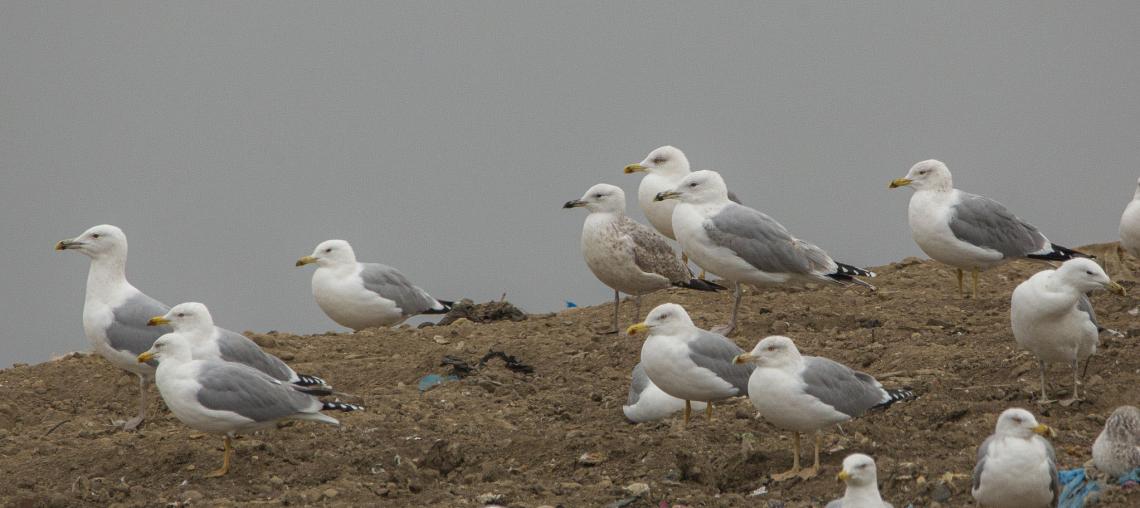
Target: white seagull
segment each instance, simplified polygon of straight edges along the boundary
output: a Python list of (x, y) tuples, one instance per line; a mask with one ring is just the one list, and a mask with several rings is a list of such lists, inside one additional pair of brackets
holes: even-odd
[(838, 480), (846, 483), (846, 490), (843, 497), (829, 502), (825, 508), (893, 508), (893, 505), (882, 500), (877, 483), (877, 469), (874, 460), (869, 456), (862, 454), (851, 454), (844, 459), (842, 471), (838, 475)]
[(1132, 199), (1126, 207), (1122, 215), (1119, 227), (1120, 244), (1132, 256), (1140, 258), (1140, 181), (1139, 179)]
[[(676, 201), (655, 201), (657, 193), (673, 190), (686, 177), (691, 173), (690, 164), (686, 156), (680, 149), (667, 145), (653, 150), (639, 163), (635, 163), (625, 166), (624, 173), (629, 174), (641, 172), (646, 173), (638, 186), (638, 205), (653, 227), (663, 235), (671, 239), (675, 239), (672, 222), (672, 213), (676, 205)], [(728, 196), (730, 200), (740, 203), (737, 197), (730, 190)]]
[(152, 317), (148, 322), (148, 326), (171, 325), (174, 332), (184, 337), (191, 344), (192, 358), (198, 360), (216, 360), (240, 363), (260, 371), (277, 380), (302, 386), (312, 386), (330, 389), (322, 378), (297, 373), (279, 358), (264, 351), (253, 341), (241, 334), (215, 326), (213, 319), (208, 309), (204, 304), (196, 302), (186, 302), (174, 306), (165, 315)]
[(626, 333), (633, 335), (646, 330), (650, 334), (642, 345), (641, 362), (650, 380), (667, 394), (685, 401), (684, 422), (689, 422), (692, 401), (706, 402), (706, 418), (712, 419), (712, 402), (747, 394), (749, 376), (752, 371), (751, 365), (733, 365), (733, 358), (744, 351), (726, 337), (696, 327), (683, 307), (672, 303), (665, 303), (653, 309), (644, 322), (630, 326)]
[(154, 375), (154, 366), (135, 361), (137, 355), (150, 348), (158, 337), (170, 331), (169, 327), (148, 327), (147, 322), (150, 317), (167, 312), (168, 307), (138, 290), (126, 280), (125, 267), (128, 250), (127, 237), (120, 228), (110, 225), (99, 225), (91, 228), (75, 238), (56, 243), (55, 250), (74, 250), (91, 258), (82, 319), (85, 334), (96, 352), (115, 366), (138, 375), (140, 392), (137, 415), (122, 423), (125, 430), (135, 430), (145, 420), (148, 403), (147, 389)]
[(1074, 381), (1072, 399), (1062, 403), (1068, 405), (1078, 400), (1079, 362), (1090, 357), (1097, 351), (1099, 329), (1087, 293), (1097, 289), (1106, 289), (1123, 296), (1124, 288), (1110, 279), (1096, 262), (1088, 259), (1078, 258), (1064, 262), (1059, 268), (1038, 272), (1017, 286), (1012, 294), (1010, 312), (1013, 335), (1018, 345), (1034, 354), (1038, 359), (1041, 372), (1041, 403), (1049, 402), (1046, 391), (1046, 363), (1066, 363), (1072, 366)]
[[(847, 421), (875, 408), (884, 408), (898, 401), (913, 399), (915, 395), (910, 390), (886, 390), (873, 377), (826, 358), (801, 355), (791, 338), (782, 336), (770, 336), (761, 340), (750, 353), (739, 354), (733, 363), (756, 365), (748, 382), (748, 398), (764, 418), (776, 426), (793, 431), (793, 466), (789, 471), (771, 476), (774, 481), (781, 481), (797, 476), (805, 479), (817, 476), (820, 466), (820, 430)], [(815, 433), (814, 463), (811, 469), (800, 470), (800, 433)]]
[(985, 439), (978, 450), (977, 461), (972, 477), (972, 496), (984, 508), (1041, 508), (1055, 506), (1061, 490), (1059, 484), (1055, 455), (1052, 445), (1041, 436), (1056, 434), (1051, 428), (1043, 424), (1039, 424), (1030, 412), (1019, 408), (1012, 408), (1004, 411), (999, 417), (994, 434)]
[(741, 283), (761, 286), (773, 286), (791, 283), (822, 282), (859, 285), (875, 288), (853, 276), (874, 277), (874, 273), (835, 261), (821, 248), (795, 237), (782, 225), (764, 213), (729, 200), (724, 179), (714, 171), (703, 170), (691, 173), (673, 190), (658, 193), (655, 200), (680, 199), (673, 213), (674, 233), (683, 250), (699, 267), (735, 283), (735, 299), (730, 324), (716, 330), (726, 334), (735, 330), (741, 297)]
[(150, 349), (137, 356), (139, 364), (157, 359), (156, 384), (167, 406), (180, 421), (198, 431), (225, 435), (223, 465), (206, 477), (224, 476), (230, 468), (232, 452), (231, 438), (236, 434), (271, 428), (280, 420), (308, 420), (337, 425), (339, 421), (319, 412), (323, 410), (356, 411), (364, 408), (355, 405), (333, 402), (323, 402), (310, 393), (309, 389), (277, 380), (262, 372), (243, 364), (216, 360), (193, 360), (191, 344), (181, 334), (174, 332), (159, 338)]
[(1000, 203), (986, 197), (968, 193), (954, 188), (950, 171), (944, 163), (936, 160), (927, 160), (914, 164), (905, 177), (892, 180), (890, 188), (910, 186), (916, 189), (909, 202), (908, 219), (913, 238), (922, 251), (933, 259), (956, 268), (960, 295), (964, 294), (963, 270), (970, 270), (972, 277), (972, 296), (977, 298), (978, 272), (1014, 259), (1023, 258), (1046, 261), (1062, 261), (1087, 255), (1050, 242), (1038, 229), (1022, 220)]
[(636, 303), (635, 315), (640, 319), (640, 296), (672, 286), (708, 291), (713, 291), (724, 288), (708, 282), (691, 278), (685, 265), (676, 255), (666, 239), (647, 227), (625, 216), (625, 195), (621, 188), (607, 184), (593, 185), (580, 199), (568, 201), (562, 207), (566, 209), (584, 207), (590, 212), (584, 221), (581, 238), (581, 251), (588, 267), (601, 282), (614, 290), (613, 333), (618, 331), (620, 293), (634, 295)]
[(313, 263), (319, 265), (312, 278), (312, 292), (319, 306), (329, 318), (341, 325), (356, 330), (372, 327), (391, 326), (418, 314), (446, 314), (450, 309), (453, 302), (437, 300), (422, 289), (412, 284), (402, 273), (391, 267), (377, 263), (359, 263), (350, 244), (343, 240), (328, 240), (319, 244), (311, 255), (300, 258), (296, 263), (298, 267)]
[(1114, 410), (1112, 414), (1106, 421), (1104, 428), (1095, 441), (1092, 450), (1093, 461), (1097, 469), (1113, 477), (1118, 477), (1126, 474), (1140, 467), (1140, 410), (1133, 406), (1120, 406)]
[[(636, 423), (649, 422), (663, 419), (685, 408), (685, 401), (667, 394), (655, 385), (649, 378), (642, 364), (638, 363), (634, 368), (631, 374), (631, 383), (627, 403), (622, 408), (623, 413), (629, 421)], [(702, 402), (696, 402), (691, 404), (696, 411), (705, 410), (706, 404)]]

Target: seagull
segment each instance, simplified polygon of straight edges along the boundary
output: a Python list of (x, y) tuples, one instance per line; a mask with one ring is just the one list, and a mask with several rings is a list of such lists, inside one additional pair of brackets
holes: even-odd
[(788, 283), (823, 282), (862, 285), (873, 290), (874, 286), (860, 280), (854, 276), (875, 277), (874, 273), (835, 261), (821, 248), (792, 236), (784, 226), (765, 214), (754, 209), (729, 201), (724, 180), (714, 171), (703, 170), (691, 173), (675, 189), (657, 194), (655, 200), (680, 199), (673, 213), (674, 232), (682, 248), (698, 266), (735, 284), (735, 299), (730, 324), (715, 331), (728, 334), (735, 330), (741, 298), (741, 283), (762, 286), (774, 286)]
[(936, 260), (956, 268), (960, 295), (964, 295), (963, 270), (970, 270), (972, 277), (972, 297), (977, 298), (978, 272), (1014, 259), (1023, 258), (1045, 261), (1063, 261), (1077, 257), (1090, 257), (1085, 254), (1050, 242), (1038, 229), (1019, 218), (1000, 203), (986, 197), (968, 193), (954, 188), (950, 172), (945, 164), (936, 160), (927, 160), (915, 164), (905, 177), (892, 180), (890, 188), (912, 186), (915, 190), (909, 203), (908, 218), (913, 238), (924, 253)]
[(1120, 406), (1114, 410), (1112, 414), (1106, 421), (1104, 428), (1095, 441), (1092, 450), (1093, 461), (1097, 469), (1113, 477), (1118, 477), (1126, 474), (1140, 467), (1140, 410), (1133, 406)]
[(1054, 448), (1043, 436), (1054, 436), (1056, 431), (1043, 424), (1039, 424), (1030, 412), (1019, 408), (1012, 408), (1004, 411), (999, 417), (994, 434), (985, 439), (978, 450), (977, 462), (973, 470), (972, 495), (979, 505), (988, 508), (1034, 508), (1055, 506), (1061, 490), (1059, 484)]
[(633, 335), (646, 330), (649, 334), (641, 349), (641, 362), (650, 380), (666, 394), (684, 400), (684, 424), (690, 420), (692, 401), (706, 402), (706, 418), (712, 420), (712, 402), (747, 394), (749, 377), (753, 366), (733, 364), (733, 358), (744, 351), (725, 337), (696, 327), (683, 306), (667, 302), (653, 309), (644, 322), (630, 326), (626, 333)]
[(336, 402), (323, 402), (313, 395), (308, 388), (279, 381), (260, 371), (243, 364), (216, 360), (194, 360), (191, 345), (187, 339), (176, 332), (161, 337), (147, 350), (136, 357), (139, 363), (157, 360), (156, 384), (167, 406), (178, 419), (188, 426), (201, 432), (224, 434), (224, 454), (222, 467), (210, 473), (206, 477), (221, 477), (229, 471), (233, 451), (231, 440), (236, 434), (271, 428), (280, 420), (308, 420), (335, 425), (340, 425), (337, 420), (319, 412), (323, 410), (354, 411), (363, 410), (360, 406)]
[[(633, 369), (631, 377), (631, 384), (627, 404), (622, 406), (622, 411), (628, 420), (635, 423), (654, 421), (663, 419), (684, 408), (685, 401), (669, 395), (656, 386), (649, 378), (642, 363), (638, 363)], [(698, 411), (705, 410), (706, 404), (702, 402), (696, 402), (691, 405)]]
[(401, 322), (409, 317), (421, 314), (447, 314), (453, 302), (438, 300), (410, 282), (405, 276), (394, 268), (382, 264), (358, 262), (350, 244), (343, 240), (328, 240), (319, 244), (311, 255), (300, 258), (296, 263), (297, 267), (313, 263), (319, 265), (312, 278), (312, 292), (320, 308), (334, 321), (343, 326), (357, 330), (371, 327), (390, 326)]
[(279, 358), (265, 352), (253, 341), (241, 334), (215, 326), (210, 312), (204, 304), (196, 302), (186, 302), (173, 307), (165, 315), (152, 317), (147, 323), (148, 326), (172, 325), (174, 332), (184, 337), (191, 344), (192, 358), (198, 360), (218, 360), (243, 364), (262, 372), (277, 380), (302, 386), (314, 386), (329, 389), (325, 395), (333, 393), (324, 380), (318, 377), (297, 373)]
[[(791, 338), (781, 336), (770, 336), (761, 340), (750, 353), (742, 353), (734, 358), (733, 363), (756, 365), (748, 382), (749, 399), (764, 418), (778, 427), (793, 431), (794, 452), (792, 470), (771, 476), (774, 481), (782, 481), (796, 476), (805, 479), (817, 476), (820, 466), (820, 430), (855, 418), (872, 409), (888, 407), (894, 403), (915, 398), (914, 393), (908, 390), (886, 390), (873, 377), (826, 358), (801, 355)], [(800, 433), (815, 432), (814, 464), (811, 469), (802, 470), (800, 464)]]
[(636, 315), (640, 318), (640, 297), (651, 292), (674, 286), (706, 291), (715, 291), (723, 287), (704, 281), (691, 278), (685, 265), (676, 255), (666, 240), (651, 229), (625, 216), (625, 195), (621, 188), (606, 184), (596, 184), (579, 199), (569, 201), (562, 205), (564, 209), (584, 207), (590, 212), (582, 226), (581, 249), (587, 265), (600, 281), (614, 290), (613, 334), (618, 331), (620, 292), (636, 296)]
[(838, 480), (846, 483), (846, 490), (843, 497), (829, 502), (825, 508), (893, 508), (893, 505), (882, 500), (877, 483), (877, 473), (875, 461), (869, 456), (862, 454), (851, 454), (844, 459), (842, 471), (837, 476)]
[[(673, 232), (672, 216), (676, 201), (656, 201), (655, 198), (658, 193), (672, 190), (686, 177), (691, 173), (689, 160), (681, 150), (672, 146), (666, 145), (653, 150), (639, 163), (626, 165), (623, 173), (630, 174), (641, 172), (646, 173), (639, 184), (638, 193), (638, 204), (651, 225), (659, 232), (670, 239), (676, 239)], [(732, 202), (740, 203), (737, 197), (729, 190), (728, 197)]]
[(1110, 279), (1096, 262), (1084, 258), (1077, 258), (1065, 262), (1058, 268), (1038, 272), (1017, 286), (1012, 294), (1010, 312), (1013, 335), (1018, 345), (1034, 354), (1038, 359), (1041, 372), (1041, 403), (1049, 402), (1046, 392), (1046, 363), (1069, 363), (1073, 369), (1074, 383), (1072, 399), (1061, 403), (1066, 406), (1078, 401), (1079, 361), (1090, 357), (1095, 353), (1099, 340), (1097, 323), (1087, 293), (1097, 289), (1106, 289), (1120, 295), (1126, 294), (1124, 288)]
[(125, 270), (128, 248), (126, 235), (119, 227), (104, 224), (92, 227), (77, 237), (57, 242), (55, 250), (73, 250), (91, 258), (82, 321), (85, 334), (97, 353), (115, 366), (138, 376), (140, 392), (137, 415), (123, 422), (123, 430), (136, 430), (145, 419), (148, 403), (147, 389), (154, 376), (154, 366), (134, 361), (137, 355), (147, 350), (159, 336), (170, 331), (169, 327), (147, 328), (148, 317), (167, 312), (168, 307), (138, 290), (126, 280)]
[(1132, 256), (1140, 258), (1140, 181), (1139, 179), (1132, 199), (1126, 207), (1122, 215), (1119, 227), (1120, 244)]

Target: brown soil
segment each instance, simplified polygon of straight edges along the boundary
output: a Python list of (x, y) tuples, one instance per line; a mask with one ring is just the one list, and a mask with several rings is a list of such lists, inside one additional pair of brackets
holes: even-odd
[[(976, 446), (992, 429), (999, 412), (1014, 405), (1028, 408), (1061, 433), (1054, 441), (1062, 469), (1083, 465), (1107, 415), (1119, 404), (1135, 404), (1140, 372), (1140, 327), (1127, 311), (1138, 306), (1135, 298), (1098, 294), (1093, 298), (1103, 324), (1127, 334), (1123, 339), (1106, 336), (1085, 380), (1086, 402), (1071, 408), (1036, 405), (1037, 373), (1033, 357), (1015, 347), (1008, 325), (1008, 301), (1013, 287), (1042, 266), (1020, 262), (983, 274), (979, 300), (958, 298), (952, 270), (934, 263), (910, 259), (878, 269), (878, 292), (832, 287), (804, 290), (749, 291), (742, 309), (743, 330), (733, 339), (747, 349), (772, 332), (790, 335), (805, 353), (827, 356), (878, 376), (888, 387), (911, 386), (921, 398), (865, 417), (825, 434), (824, 470), (815, 480), (772, 483), (768, 476), (791, 467), (790, 436), (756, 418), (746, 398), (718, 405), (712, 423), (699, 416), (685, 429), (677, 418), (659, 423), (632, 425), (620, 413), (643, 338), (595, 334), (609, 325), (610, 306), (566, 310), (556, 315), (482, 324), (460, 320), (448, 326), (299, 337), (275, 333), (255, 335), (258, 341), (301, 371), (322, 376), (369, 408), (364, 413), (340, 414), (341, 427), (302, 423), (238, 439), (235, 467), (222, 480), (203, 477), (221, 462), (220, 437), (194, 435), (156, 402), (142, 431), (126, 434), (108, 425), (132, 412), (137, 390), (134, 380), (95, 356), (73, 355), (35, 366), (18, 366), (0, 372), (0, 504), (20, 506), (288, 505), (480, 506), (490, 501), (507, 506), (659, 506), (820, 506), (843, 492), (835, 477), (844, 455), (861, 451), (877, 458), (884, 497), (898, 506), (971, 506), (969, 487)], [(533, 374), (511, 372), (496, 358), (470, 377), (420, 393), (416, 383), (423, 374), (449, 372), (438, 364), (448, 354), (475, 364), (491, 348), (504, 351), (535, 368)], [(710, 327), (726, 319), (731, 295), (675, 291), (645, 297), (642, 312), (669, 300), (686, 306), (699, 326)], [(1058, 365), (1050, 369), (1053, 396), (1066, 396), (1069, 371)], [(1140, 494), (1109, 490), (1104, 506), (1136, 506)], [(650, 490), (638, 500), (624, 488), (640, 481)], [(768, 493), (748, 497), (762, 486)]]

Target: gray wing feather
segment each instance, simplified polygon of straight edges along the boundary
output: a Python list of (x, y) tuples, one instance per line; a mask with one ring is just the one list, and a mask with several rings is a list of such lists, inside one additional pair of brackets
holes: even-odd
[(277, 357), (265, 352), (254, 342), (245, 336), (229, 330), (218, 328), (218, 345), (222, 360), (234, 362), (249, 366), (270, 376), (275, 379), (286, 382), (291, 381), (294, 375), (293, 370)]
[(377, 263), (362, 263), (363, 267), (361, 274), (365, 288), (389, 300), (393, 300), (402, 311), (403, 315), (408, 316), (419, 314), (436, 307), (439, 303), (425, 291), (413, 285), (402, 273), (391, 267)]
[(748, 381), (755, 366), (754, 364), (744, 364), (736, 365), (732, 363), (734, 357), (744, 352), (741, 348), (723, 336), (704, 330), (699, 330), (699, 336), (688, 344), (690, 349), (689, 357), (696, 365), (709, 370), (738, 389), (738, 395), (748, 393)]
[(1092, 306), (1091, 302), (1087, 295), (1081, 295), (1077, 303), (1077, 309), (1088, 314), (1090, 320), (1096, 327), (1099, 332), (1102, 328), (1098, 323), (1095, 311)]
[(822, 402), (851, 417), (856, 417), (889, 398), (878, 382), (870, 375), (853, 370), (846, 366), (826, 358), (804, 357), (805, 367), (802, 373), (806, 393), (818, 399)]
[(201, 387), (197, 393), (197, 401), (208, 409), (233, 412), (260, 423), (268, 422), (302, 413), (314, 412), (321, 407), (319, 400), (278, 381), (259, 371), (241, 364), (225, 362), (207, 362), (196, 378)]
[(627, 405), (631, 406), (635, 405), (638, 401), (642, 392), (649, 386), (650, 380), (642, 364), (638, 363), (634, 368), (632, 372), (631, 381)]
[(742, 202), (735, 193), (730, 190), (729, 189), (727, 196), (729, 200), (735, 203), (739, 204), (743, 204)]
[(979, 488), (982, 474), (984, 470), (986, 460), (988, 453), (989, 447), (996, 436), (992, 435), (985, 439), (978, 449), (977, 456), (977, 461), (972, 474), (972, 489), (975, 490)]
[(1044, 438), (1038, 437), (1044, 444), (1046, 448), (1048, 461), (1048, 466), (1050, 477), (1050, 490), (1053, 495), (1053, 506), (1057, 505), (1061, 491), (1055, 453), (1054, 448), (1050, 442)]
[(704, 223), (704, 227), (711, 240), (718, 245), (728, 248), (757, 269), (772, 273), (789, 273), (807, 275), (834, 273), (837, 267), (829, 255), (817, 246), (793, 237), (781, 224), (764, 213), (738, 204), (731, 203)]
[(632, 239), (634, 247), (634, 262), (644, 272), (657, 274), (667, 278), (672, 283), (688, 281), (688, 271), (665, 238), (651, 229), (627, 217), (618, 223), (619, 231)]
[(1033, 226), (1023, 221), (1001, 204), (989, 198), (962, 192), (959, 203), (953, 206), (949, 226), (953, 233), (958, 239), (974, 245), (999, 251), (1005, 258), (1020, 257), (1042, 250), (1048, 243), (1045, 237)]
[(160, 336), (172, 332), (172, 328), (168, 326), (148, 327), (147, 323), (150, 318), (168, 313), (169, 307), (140, 292), (125, 301), (122, 305), (113, 309), (113, 318), (105, 333), (111, 348), (137, 355), (147, 351)]

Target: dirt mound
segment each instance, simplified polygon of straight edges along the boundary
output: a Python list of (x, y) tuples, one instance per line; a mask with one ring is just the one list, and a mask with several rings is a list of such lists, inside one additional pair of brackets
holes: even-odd
[[(477, 325), (470, 317), (446, 326), (307, 336), (254, 334), (258, 342), (302, 371), (322, 376), (369, 408), (363, 413), (339, 414), (339, 428), (305, 422), (235, 440), (236, 461), (229, 477), (204, 479), (221, 461), (221, 438), (197, 436), (156, 403), (140, 433), (122, 433), (108, 424), (134, 410), (136, 382), (97, 357), (74, 354), (48, 363), (0, 370), (0, 504), (8, 506), (300, 505), (469, 506), (659, 506), (820, 506), (843, 492), (834, 478), (845, 455), (861, 451), (877, 458), (883, 495), (897, 506), (967, 506), (976, 445), (992, 430), (997, 414), (1011, 405), (1028, 408), (1061, 433), (1054, 441), (1062, 469), (1083, 465), (1107, 415), (1119, 404), (1136, 404), (1140, 365), (1135, 298), (1096, 294), (1093, 299), (1103, 325), (1123, 332), (1125, 337), (1105, 337), (1085, 380), (1085, 402), (1073, 407), (1036, 406), (1037, 371), (1034, 358), (1016, 348), (1009, 330), (1008, 301), (1014, 285), (1042, 267), (1018, 262), (983, 275), (978, 300), (958, 299), (953, 271), (932, 262), (911, 259), (876, 269), (878, 292), (836, 287), (747, 292), (742, 309), (742, 330), (733, 340), (749, 349), (762, 336), (778, 332), (793, 337), (804, 353), (827, 356), (873, 374), (890, 387), (911, 386), (921, 397), (825, 433), (824, 473), (809, 481), (770, 482), (769, 475), (791, 466), (790, 435), (759, 420), (745, 398), (717, 405), (712, 423), (699, 416), (684, 429), (678, 419), (632, 426), (620, 413), (643, 338), (595, 334), (610, 322), (608, 305)], [(726, 321), (732, 296), (672, 290), (646, 297), (644, 311), (669, 300), (684, 305), (702, 328)], [(419, 391), (424, 375), (452, 373), (440, 360), (449, 356), (474, 366), (493, 349), (534, 370), (513, 370), (495, 356), (465, 377)], [(1135, 506), (1140, 494), (1109, 490), (1102, 506)], [(1069, 371), (1054, 365), (1052, 395), (1066, 396)], [(1137, 270), (1132, 259), (1116, 272)]]

